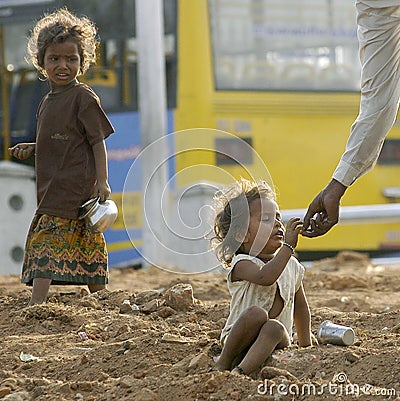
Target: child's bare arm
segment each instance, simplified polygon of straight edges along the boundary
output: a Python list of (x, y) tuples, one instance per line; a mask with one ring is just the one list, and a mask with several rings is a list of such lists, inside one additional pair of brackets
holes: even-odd
[(97, 181), (96, 185), (97, 189), (97, 195), (100, 196), (100, 201), (104, 201), (110, 197), (111, 191), (108, 181), (108, 176), (107, 155), (104, 140), (97, 143), (92, 147), (94, 155), (95, 161)]
[(311, 316), (308, 304), (302, 283), (295, 295), (294, 306), (294, 321), (296, 328), (298, 339), (299, 345), (302, 347), (312, 346), (311, 331)]
[(21, 160), (27, 159), (35, 154), (36, 144), (37, 143), (20, 143), (10, 148), (8, 148), (8, 151), (10, 155), (11, 156)]
[[(236, 265), (232, 277), (233, 280), (246, 280), (256, 284), (268, 286), (276, 282), (276, 281), (282, 273), (292, 254), (292, 250), (287, 246), (282, 246), (281, 248), (272, 259), (265, 264), (261, 269), (253, 262), (246, 260), (239, 261)], [(291, 218), (286, 227), (285, 242), (295, 248), (297, 244), (299, 234), (302, 229), (302, 221), (298, 218)]]

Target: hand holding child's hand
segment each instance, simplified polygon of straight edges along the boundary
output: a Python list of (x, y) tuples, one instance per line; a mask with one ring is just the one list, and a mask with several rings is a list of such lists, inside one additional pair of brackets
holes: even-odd
[(286, 226), (285, 238), (285, 242), (289, 244), (294, 248), (297, 246), (298, 239), (298, 235), (299, 235), (303, 228), (303, 223), (301, 219), (296, 217), (295, 218), (291, 218), (288, 222)]
[(10, 155), (11, 156), (21, 160), (27, 159), (35, 154), (35, 143), (20, 143), (10, 148), (8, 148), (8, 151)]

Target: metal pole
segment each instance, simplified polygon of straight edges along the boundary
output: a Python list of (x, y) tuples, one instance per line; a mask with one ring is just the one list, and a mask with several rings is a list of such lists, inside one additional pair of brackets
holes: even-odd
[(5, 51), (4, 26), (0, 25), (0, 40), (1, 62), (1, 86), (2, 90), (1, 97), (2, 95), (3, 127), (2, 134), (4, 139), (3, 148), (3, 156), (4, 160), (10, 160), (8, 149), (10, 146), (10, 137), (9, 114), (9, 106), (7, 84), (8, 86), (8, 78), (7, 80), (8, 72), (6, 66)]
[[(339, 219), (339, 224), (360, 224), (383, 223), (394, 223), (400, 221), (400, 203), (395, 203), (391, 204), (362, 205), (358, 206), (343, 206), (340, 208)], [(291, 209), (289, 210), (282, 210), (282, 218), (285, 223), (292, 217), (298, 217), (302, 218), (306, 213), (307, 209)]]
[[(166, 93), (165, 70), (163, 0), (135, 0), (136, 32), (138, 51), (138, 91), (142, 148), (149, 147), (145, 157), (142, 161), (143, 177), (143, 244), (142, 251), (145, 261), (145, 266), (150, 264), (163, 265), (163, 247), (166, 243), (167, 239), (161, 204), (163, 191), (166, 187), (168, 178), (167, 169), (167, 151), (164, 140), (159, 140), (165, 136), (167, 127), (166, 118)], [(161, 145), (154, 147), (154, 143)]]

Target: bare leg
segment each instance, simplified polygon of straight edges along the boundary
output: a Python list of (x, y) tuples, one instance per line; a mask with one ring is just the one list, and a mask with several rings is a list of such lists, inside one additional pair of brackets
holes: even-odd
[(248, 351), (246, 355), (238, 366), (240, 369), (236, 372), (234, 369), (233, 373), (246, 373), (248, 374), (261, 367), (267, 358), (267, 357), (271, 355), (275, 348), (282, 348), (289, 345), (289, 337), (286, 329), (283, 324), (276, 320), (269, 320), (264, 324), (259, 332), (258, 336)]
[(52, 280), (51, 279), (41, 278), (37, 278), (33, 279), (33, 285), (31, 299), (28, 305), (31, 306), (35, 304), (37, 304), (45, 302), (47, 298), (50, 285)]
[(106, 285), (104, 284), (95, 284), (91, 283), (87, 285), (90, 292), (91, 293), (93, 293), (102, 290), (106, 288)]
[(242, 314), (233, 326), (227, 338), (221, 354), (217, 363), (217, 368), (220, 370), (231, 370), (233, 362), (236, 358), (238, 356), (255, 341), (258, 336), (261, 329), (268, 320), (268, 314), (264, 309), (254, 306), (249, 308), (244, 312)]

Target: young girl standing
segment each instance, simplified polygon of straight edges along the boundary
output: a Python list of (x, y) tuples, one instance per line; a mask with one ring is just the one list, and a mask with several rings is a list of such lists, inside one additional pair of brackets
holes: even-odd
[(87, 284), (91, 292), (104, 289), (108, 280), (108, 265), (106, 245), (103, 234), (91, 232), (78, 217), (80, 206), (92, 197), (99, 196), (102, 202), (110, 196), (106, 150), (104, 140), (114, 131), (100, 104), (99, 97), (87, 86), (77, 81), (77, 77), (86, 72), (90, 65), (95, 62), (96, 40), (96, 29), (93, 23), (85, 17), (79, 18), (64, 8), (43, 17), (34, 27), (28, 45), (29, 58), (40, 73), (49, 80), (50, 91), (41, 101), (37, 114), (36, 143), (21, 143), (9, 149), (10, 155), (20, 159), (25, 159), (35, 154), (37, 190), (37, 209), (28, 233), (22, 273), (22, 282), (33, 286), (30, 305), (45, 302), (50, 284)]
[(229, 271), (227, 281), (231, 299), (229, 316), (221, 334), (222, 352), (217, 363), (219, 370), (230, 370), (238, 374), (249, 374), (259, 369), (276, 348), (282, 348), (291, 344), (293, 321), (296, 327), (299, 346), (311, 346), (310, 312), (302, 284), (304, 269), (293, 255), (302, 225), (300, 219), (294, 218), (289, 221), (285, 230), (275, 198), (275, 194), (265, 182), (251, 182), (243, 179), (226, 190), (216, 195), (216, 200), (220, 207), (214, 223), (214, 235), (212, 242), (218, 258)]

